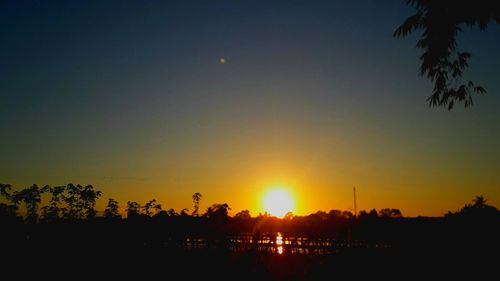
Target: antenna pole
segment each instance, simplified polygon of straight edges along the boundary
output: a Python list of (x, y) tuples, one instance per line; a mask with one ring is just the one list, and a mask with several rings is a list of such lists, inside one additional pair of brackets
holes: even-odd
[(356, 195), (356, 189), (354, 185), (353, 189), (354, 201), (354, 218), (357, 218), (357, 210)]

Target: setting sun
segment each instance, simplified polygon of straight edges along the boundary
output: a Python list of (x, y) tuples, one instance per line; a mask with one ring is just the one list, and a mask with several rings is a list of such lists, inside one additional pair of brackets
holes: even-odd
[(292, 197), (289, 192), (283, 189), (273, 189), (267, 193), (264, 197), (263, 204), (265, 211), (269, 213), (274, 216), (282, 217), (288, 212), (293, 211), (293, 207), (294, 203)]

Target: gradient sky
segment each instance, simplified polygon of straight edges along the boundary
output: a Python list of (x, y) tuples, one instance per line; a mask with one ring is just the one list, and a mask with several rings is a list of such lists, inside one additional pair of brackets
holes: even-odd
[[(181, 1), (1, 1), (0, 6), (0, 182), (22, 187), (33, 183), (56, 185), (71, 183), (92, 184), (104, 193), (98, 207), (102, 209), (108, 196), (124, 205), (129, 199), (141, 202), (155, 198), (166, 208), (192, 208), (191, 194), (201, 191), (203, 211), (209, 204), (227, 202), (234, 212), (248, 208), (254, 216), (261, 212), (262, 194), (271, 186), (286, 186), (295, 196), (298, 215), (321, 210), (352, 208), (352, 186), (358, 189), (358, 209), (400, 208), (404, 215), (441, 215), (450, 210), (457, 210), (476, 195), (484, 195), (492, 205), (500, 206), (500, 83), (498, 67), (500, 63), (500, 26), (492, 24), (486, 33), (468, 29), (459, 37), (459, 47), (473, 54), (466, 76), (487, 89), (487, 95), (475, 97), (475, 106), (467, 110), (458, 105), (451, 113), (442, 108), (429, 108), (425, 102), (433, 87), (429, 81), (418, 76), (419, 52), (414, 46), (417, 38), (395, 39), (391, 33), (413, 11), (401, 1)], [(218, 63), (222, 56), (227, 60), (225, 64)]]

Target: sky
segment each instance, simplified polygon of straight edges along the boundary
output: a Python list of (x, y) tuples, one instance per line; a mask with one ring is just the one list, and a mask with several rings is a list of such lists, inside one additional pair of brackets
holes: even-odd
[(353, 210), (353, 185), (357, 188), (358, 209), (398, 208), (407, 216), (438, 216), (458, 209), (478, 195), (484, 195), (490, 204), (500, 207), (500, 85), (498, 66), (500, 62), (500, 25), (492, 24), (486, 32), (465, 28), (458, 38), (459, 48), (473, 53), (465, 76), (486, 88), (487, 94), (475, 97), (473, 107), (466, 109), (458, 105), (451, 111), (441, 108), (429, 108), (426, 101), (432, 90), (432, 83), (418, 75), (420, 51), (414, 47), (419, 34), (403, 39), (392, 38), (393, 31), (414, 12), (401, 1), (249, 1), (10, 1), (0, 2), (0, 181), (21, 188), (36, 183), (40, 185), (91, 184), (104, 193), (97, 206), (101, 211), (110, 197), (117, 199), (123, 208), (127, 201), (145, 202), (155, 197), (165, 208), (192, 209), (192, 193), (202, 192), (201, 208), (205, 210), (211, 203), (228, 203), (233, 214), (247, 208), (253, 216), (263, 211), (263, 194), (276, 186), (289, 190), (295, 201), (295, 214), (304, 215), (320, 210)]

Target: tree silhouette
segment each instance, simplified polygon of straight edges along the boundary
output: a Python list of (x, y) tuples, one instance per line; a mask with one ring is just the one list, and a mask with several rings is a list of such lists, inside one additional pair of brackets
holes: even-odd
[(289, 220), (293, 219), (294, 215), (293, 212), (289, 211), (288, 211), (283, 218), (285, 220)]
[(228, 230), (228, 226), (230, 222), (230, 218), (227, 212), (231, 209), (227, 203), (221, 204), (214, 204), (209, 207), (204, 215), (204, 216), (208, 221), (208, 228), (212, 236), (213, 241), (212, 242), (216, 244), (219, 249), (224, 249), (228, 247), (228, 236), (227, 238)]
[(140, 211), (141, 207), (140, 204), (134, 201), (128, 201), (126, 211), (128, 219), (129, 218), (139, 217), (140, 215)]
[[(17, 204), (12, 204), (0, 203), (0, 218), (12, 218), (16, 217), (17, 208)], [(7, 201), (12, 202), (12, 196), (10, 192), (12, 186), (9, 184), (0, 184), (0, 198), (3, 197)]]
[(473, 201), (473, 207), (478, 208), (484, 208), (488, 205), (486, 203), (487, 201), (482, 195), (480, 196), (476, 196), (475, 200), (474, 198)]
[(449, 0), (406, 0), (405, 2), (416, 9), (416, 13), (406, 19), (404, 23), (395, 30), (394, 37), (405, 37), (417, 30), (423, 29), (422, 36), (415, 46), (424, 51), (420, 58), (421, 62), (420, 74), (428, 77), (434, 84), (432, 95), (428, 98), (429, 106), (447, 106), (449, 110), (453, 108), (455, 102), (463, 102), (465, 107), (473, 105), (472, 93), (480, 94), (486, 92), (484, 88), (471, 81), (464, 82), (460, 79), (472, 54), (465, 52), (457, 51), (456, 37), (458, 33), (462, 31), (462, 25), (472, 27), (478, 25), (481, 30), (485, 30), (490, 20), (494, 19), (500, 24), (500, 6), (497, 0), (467, 0), (463, 1)]
[(488, 201), (482, 196), (477, 196), (471, 201), (473, 202), (469, 204), (465, 204), (465, 205), (459, 212), (453, 213), (448, 213), (448, 215), (462, 215), (474, 217), (489, 216), (493, 216), (498, 215), (500, 214), (497, 208), (493, 206), (491, 206), (486, 203)]
[(96, 191), (92, 185), (87, 185), (87, 186), (68, 184), (66, 187), (66, 193), (62, 195), (62, 200), (67, 204), (68, 208), (65, 213), (65, 217), (69, 219), (79, 219), (88, 218), (86, 219), (94, 218), (96, 214), (95, 205), (97, 200), (101, 195), (101, 191)]
[(183, 217), (187, 217), (189, 216), (189, 212), (188, 214), (189, 209), (185, 208), (184, 208), (180, 211), (179, 216)]
[(171, 208), (167, 211), (167, 215), (170, 217), (175, 217), (179, 215), (175, 210), (176, 209)]
[(208, 208), (205, 214), (206, 217), (210, 220), (225, 220), (228, 216), (228, 210), (230, 210), (229, 206), (226, 202), (222, 204), (214, 204)]
[(0, 196), (1, 196), (5, 198), (10, 201), (11, 200), (11, 196), (10, 191), (12, 187), (10, 184), (0, 184)]
[(25, 204), (27, 212), (27, 216), (26, 219), (31, 222), (36, 222), (38, 215), (38, 209), (41, 199), (42, 194), (48, 190), (50, 186), (46, 186), (40, 189), (36, 184), (29, 187), (13, 193), (12, 197), (12, 201), (17, 205), (21, 203)]
[(16, 217), (17, 207), (16, 205), (11, 205), (3, 203), (0, 203), (0, 219), (11, 218), (12, 218)]
[(402, 216), (402, 214), (400, 210), (399, 209), (383, 208), (385, 209), (381, 209), (379, 213), (381, 217), (388, 218), (401, 218)]
[(102, 192), (100, 191), (96, 191), (92, 185), (86, 185), (80, 192), (80, 199), (82, 206), (83, 211), (84, 209), (84, 214), (87, 219), (94, 218), (96, 214), (95, 207), (96, 202), (99, 197), (101, 196)]
[(158, 213), (158, 212), (162, 210), (161, 204), (160, 203), (159, 205), (155, 199), (153, 199), (148, 202), (142, 207), (146, 216), (150, 217)]
[(47, 191), (51, 193), (51, 197), (49, 205), (47, 206), (42, 207), (42, 218), (46, 220), (52, 221), (56, 220), (62, 216), (62, 215), (66, 210), (66, 208), (59, 206), (62, 202), (62, 196), (66, 190), (66, 186), (57, 186), (55, 187), (49, 187)]
[(108, 203), (104, 211), (104, 217), (108, 219), (112, 219), (121, 218), (120, 214), (119, 213), (119, 202), (112, 198), (108, 198)]
[(195, 216), (199, 216), (199, 204), (202, 197), (202, 194), (198, 192), (195, 192), (192, 197), (194, 205), (194, 209), (192, 215)]
[(248, 210), (242, 210), (234, 215), (234, 219), (240, 220), (247, 221), (251, 219), (250, 211)]

